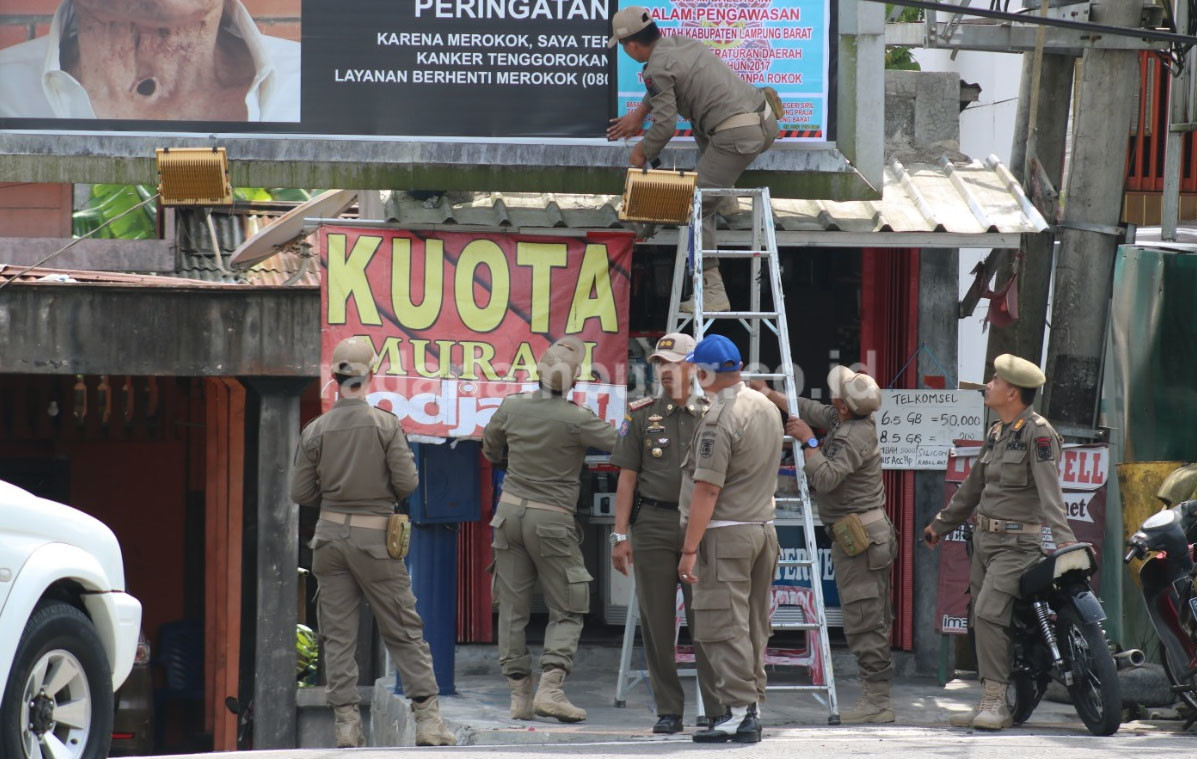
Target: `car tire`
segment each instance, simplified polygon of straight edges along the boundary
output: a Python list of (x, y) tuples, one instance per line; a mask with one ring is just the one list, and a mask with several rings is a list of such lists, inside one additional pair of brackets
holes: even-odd
[[(76, 607), (60, 602), (52, 602), (38, 606), (27, 622), (16, 651), (0, 709), (0, 757), (22, 759), (64, 755), (76, 759), (101, 759), (108, 754), (113, 718), (113, 693), (110, 666), (102, 644), (90, 619)], [(57, 741), (65, 750), (55, 755), (47, 750), (43, 741)], [(54, 687), (54, 692), (46, 693), (46, 686)]]

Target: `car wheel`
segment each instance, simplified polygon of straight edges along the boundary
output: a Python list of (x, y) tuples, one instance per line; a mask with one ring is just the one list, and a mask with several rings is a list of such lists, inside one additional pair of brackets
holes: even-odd
[(113, 697), (110, 667), (100, 639), (88, 617), (72, 605), (55, 602), (38, 607), (28, 621), (18, 645), (0, 709), (0, 756), (16, 759), (100, 759), (106, 756), (110, 745), (113, 714)]

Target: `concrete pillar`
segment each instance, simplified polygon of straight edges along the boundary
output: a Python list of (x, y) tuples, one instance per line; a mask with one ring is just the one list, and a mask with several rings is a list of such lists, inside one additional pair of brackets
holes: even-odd
[[(957, 314), (959, 254), (957, 249), (923, 248), (919, 260), (919, 301), (918, 328), (919, 342), (928, 349), (920, 354), (918, 364), (919, 386), (924, 387), (921, 378), (927, 375), (943, 375), (945, 370), (957, 374), (958, 319)], [(920, 673), (929, 674), (936, 671), (940, 647), (939, 635), (935, 633), (935, 611), (937, 592), (939, 553), (923, 547), (921, 537), (921, 530), (943, 506), (945, 494), (944, 471), (918, 471), (915, 476), (915, 535), (907, 538), (914, 541), (914, 648), (916, 667)], [(947, 380), (950, 384), (957, 376), (948, 376)], [(929, 357), (928, 352), (938, 360), (938, 364)]]
[(256, 478), (254, 520), (256, 614), (253, 683), (254, 745), (255, 749), (287, 749), (296, 747), (296, 649), (298, 541), (298, 508), (289, 498), (291, 467), (300, 432), (300, 397), (311, 378), (256, 377), (243, 380), (255, 395), (249, 425), (254, 428), (251, 438), (256, 438)]

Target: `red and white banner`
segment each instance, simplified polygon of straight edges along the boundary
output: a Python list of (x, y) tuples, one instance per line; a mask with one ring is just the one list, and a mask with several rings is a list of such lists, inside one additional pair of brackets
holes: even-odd
[(633, 237), (625, 233), (598, 233), (583, 238), (498, 234), (473, 234), (327, 225), (320, 227), (322, 342), (322, 397), (326, 410), (335, 401), (337, 388), (329, 373), (332, 350), (344, 337), (366, 336), (379, 356), (369, 402), (397, 414), (408, 434), (445, 438), (478, 438), (505, 395), (537, 388), (537, 359), (556, 338), (573, 335), (583, 341), (588, 352), (572, 399), (614, 424), (625, 415), (630, 268)]
[[(1069, 523), (1078, 541), (1092, 543), (1097, 554), (1098, 570), (1090, 580), (1095, 591), (1100, 587), (1100, 569), (1105, 526), (1106, 487), (1109, 473), (1109, 449), (1107, 445), (1069, 445), (1062, 449), (1058, 472)], [(970, 559), (967, 553), (963, 530), (958, 529), (947, 535), (941, 536), (936, 617), (937, 632), (948, 634), (967, 634), (968, 594)], [(981, 441), (957, 441), (957, 446), (949, 456), (946, 473), (945, 506), (967, 476), (980, 451)], [(1045, 531), (1044, 549), (1054, 548)]]

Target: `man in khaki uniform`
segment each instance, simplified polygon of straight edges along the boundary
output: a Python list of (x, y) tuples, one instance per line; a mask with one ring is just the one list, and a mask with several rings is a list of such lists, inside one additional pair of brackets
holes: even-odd
[[(842, 606), (844, 634), (857, 661), (863, 688), (856, 707), (841, 714), (842, 723), (890, 723), (896, 719), (890, 703), (890, 688), (893, 672), (890, 644), (892, 618), (890, 602), (890, 568), (898, 550), (894, 529), (886, 514), (879, 441), (873, 414), (881, 405), (881, 391), (873, 378), (836, 365), (827, 378), (833, 404), (827, 405), (805, 398), (797, 398), (799, 418), (789, 418), (785, 431), (799, 443), (804, 454), (806, 477), (818, 494), (819, 517), (829, 534), (837, 536), (840, 520), (851, 519), (860, 541), (833, 542), (832, 551), (836, 582)], [(783, 394), (769, 389), (766, 395), (784, 410), (787, 401)], [(830, 431), (821, 446), (811, 426)]]
[(411, 452), (397, 417), (366, 403), (375, 359), (372, 347), (365, 339), (349, 338), (338, 343), (332, 356), (332, 372), (339, 385), (340, 398), (330, 410), (307, 425), (301, 435), (291, 479), (291, 497), (297, 504), (321, 509), (313, 538), (313, 572), (319, 583), (317, 610), (324, 645), (328, 703), (334, 708), (337, 747), (363, 746), (357, 691), (358, 671), (355, 659), (360, 604), (363, 594), (370, 604), (384, 642), (398, 668), (404, 692), (410, 696), (417, 726), (416, 745), (455, 745), (456, 740), (440, 717), (431, 653), (423, 637), (423, 626), (404, 561), (388, 556), (385, 529), (397, 502), (415, 489), (419, 480)]
[[(650, 357), (663, 392), (655, 398), (645, 398), (630, 405), (610, 463), (620, 468), (611, 554), (613, 568), (625, 574), (633, 566), (648, 671), (659, 718), (652, 731), (661, 735), (681, 732), (684, 697), (675, 662), (675, 632), (677, 569), (681, 556), (683, 533), (679, 519), (678, 500), (682, 479), (681, 464), (693, 438), (694, 430), (709, 406), (708, 398), (692, 394), (693, 368), (683, 360), (696, 344), (691, 336), (675, 332), (661, 337)], [(712, 717), (723, 713), (713, 692), (713, 674), (700, 645), (694, 647), (704, 710)], [(682, 583), (688, 628), (693, 632), (692, 595), (689, 584)]]
[[(703, 43), (682, 35), (663, 36), (646, 8), (632, 5), (614, 14), (609, 48), (620, 44), (631, 59), (644, 64), (643, 78), (648, 94), (639, 107), (616, 121), (608, 130), (609, 140), (637, 135), (650, 112), (654, 123), (642, 140), (633, 147), (629, 160), (632, 166), (643, 167), (655, 159), (674, 135), (679, 114), (690, 121), (700, 155), (696, 167), (699, 188), (731, 188), (752, 161), (772, 145), (778, 133), (777, 112), (782, 106), (773, 89), (759, 90), (743, 80)], [(704, 311), (728, 311), (730, 307), (716, 258), (704, 264)], [(703, 248), (716, 249), (715, 215), (720, 199), (703, 201)], [(692, 301), (682, 304), (682, 311), (693, 311)]]
[(995, 374), (986, 387), (985, 403), (998, 416), (975, 463), (951, 501), (924, 530), (926, 542), (934, 546), (941, 536), (959, 526), (977, 509), (977, 523), (970, 574), (970, 588), (979, 673), (983, 686), (983, 699), (971, 712), (951, 718), (952, 725), (998, 730), (1013, 724), (1006, 700), (1012, 655), (1009, 628), (1014, 600), (1018, 597), (1020, 576), (1042, 556), (1042, 526), (1047, 523), (1058, 548), (1076, 542), (1067, 520), (1057, 472), (1061, 439), (1046, 419), (1032, 410), (1035, 392), (1047, 380), (1037, 365), (1019, 357), (1005, 353), (994, 360)]
[(782, 424), (775, 407), (761, 394), (741, 382), (741, 357), (734, 343), (717, 334), (704, 338), (686, 358), (698, 367), (700, 383), (715, 399), (699, 426), (684, 461), (680, 508), (685, 535), (678, 573), (683, 582), (693, 584), (694, 638), (700, 643), (715, 674), (715, 689), (719, 702), (729, 709), (728, 718), (694, 734), (694, 742), (760, 742), (759, 707), (765, 697), (764, 651), (771, 632), (770, 607), (772, 583), (779, 560), (774, 498), (782, 441)]
[[(538, 365), (539, 390), (506, 397), (484, 430), (483, 453), (496, 464), (506, 461), (507, 471), (496, 513), (493, 519), (494, 578), (499, 607), (498, 643), (501, 669), (511, 689), (511, 717), (530, 721), (536, 715), (554, 717), (565, 723), (585, 720), (586, 712), (570, 703), (561, 687), (572, 666), (582, 627), (582, 616), (589, 611), (589, 575), (579, 548), (580, 537), (575, 520), (582, 465), (587, 448), (612, 451), (617, 437), (615, 429), (588, 409), (576, 405), (566, 398), (576, 382), (585, 352), (584, 345), (574, 337), (560, 339), (546, 350)], [(550, 612), (540, 664), (542, 673), (534, 700), (532, 695), (531, 660), (524, 637), (537, 577)]]

